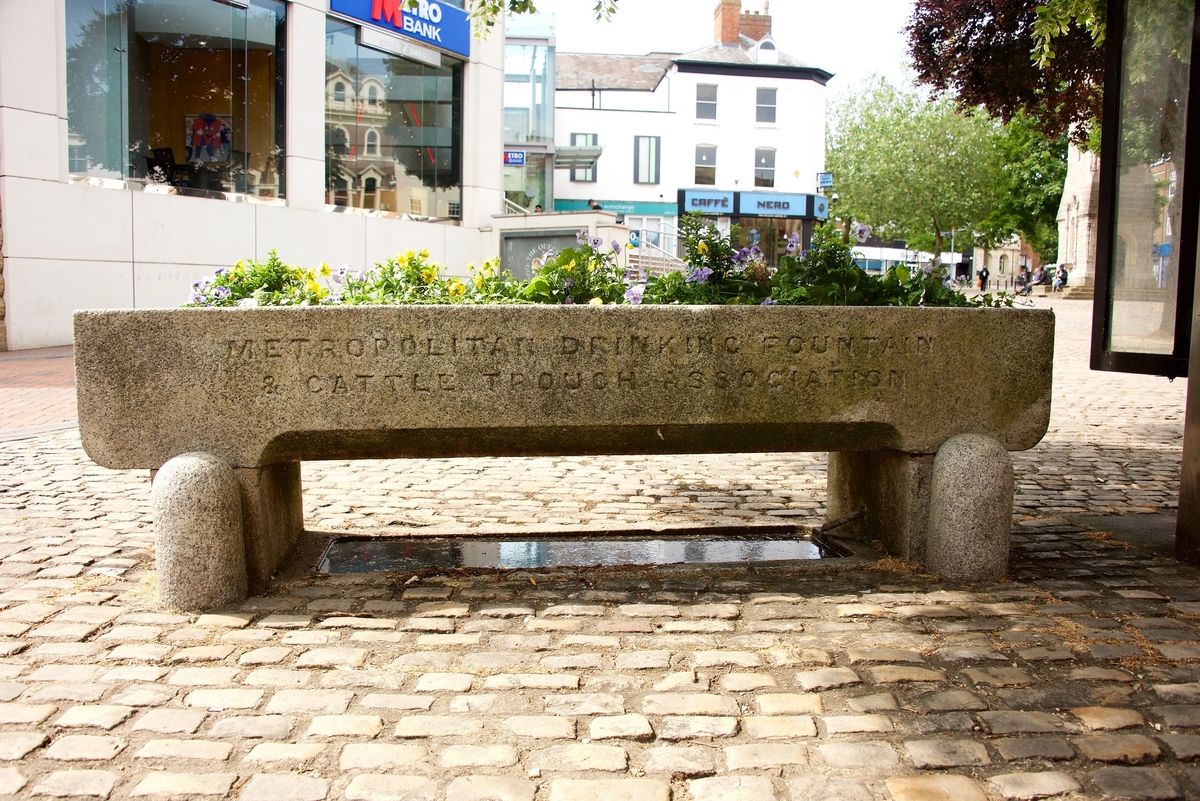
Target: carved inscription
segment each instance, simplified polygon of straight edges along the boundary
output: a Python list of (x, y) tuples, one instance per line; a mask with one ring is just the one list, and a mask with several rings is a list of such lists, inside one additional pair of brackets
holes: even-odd
[(765, 330), (757, 334), (653, 333), (633, 332), (617, 336), (570, 334), (546, 336), (518, 333), (465, 332), (447, 335), (378, 334), (344, 337), (287, 337), (225, 340), (222, 360), (236, 368), (257, 368), (257, 392), (264, 396), (327, 398), (347, 396), (429, 397), (461, 394), (612, 393), (652, 390), (673, 393), (791, 393), (799, 397), (812, 397), (819, 393), (870, 393), (874, 396), (905, 390), (910, 372), (936, 353), (936, 338), (923, 333), (860, 335)]

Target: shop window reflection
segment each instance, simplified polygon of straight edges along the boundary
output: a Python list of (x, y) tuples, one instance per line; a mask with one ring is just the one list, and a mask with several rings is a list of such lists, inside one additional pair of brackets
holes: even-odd
[[(358, 44), (353, 26), (329, 19), (326, 38), (326, 81), (328, 102), (326, 112), (326, 203), (331, 206), (371, 209), (391, 213), (453, 219), (461, 215), (461, 160), (462, 66), (455, 64), (439, 68), (388, 55)], [(345, 102), (338, 102), (338, 85), (342, 86)]]
[(246, 8), (207, 0), (66, 0), (68, 130), (70, 153), (68, 167), (73, 175), (126, 181), (135, 187), (145, 183), (168, 183), (181, 192), (217, 196), (232, 192), (271, 197), (284, 197), (285, 95), (285, 4), (276, 0), (251, 0)]

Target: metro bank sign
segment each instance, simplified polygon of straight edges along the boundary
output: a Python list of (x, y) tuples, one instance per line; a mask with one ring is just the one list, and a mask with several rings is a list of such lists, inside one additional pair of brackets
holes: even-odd
[(376, 27), (389, 33), (399, 34), (438, 49), (466, 58), (470, 57), (471, 25), (469, 15), (463, 9), (437, 0), (422, 0), (410, 6), (407, 0), (329, 0), (330, 11)]

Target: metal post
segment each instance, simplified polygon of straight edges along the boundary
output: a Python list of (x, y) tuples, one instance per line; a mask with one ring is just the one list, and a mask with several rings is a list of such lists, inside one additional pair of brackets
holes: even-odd
[[(1184, 434), (1175, 543), (1176, 558), (1184, 562), (1200, 565), (1200, 374), (1200, 370), (1189, 362), (1189, 368), (1184, 427)], [(1192, 307), (1191, 354), (1200, 354), (1200, 295), (1200, 281), (1198, 281)]]

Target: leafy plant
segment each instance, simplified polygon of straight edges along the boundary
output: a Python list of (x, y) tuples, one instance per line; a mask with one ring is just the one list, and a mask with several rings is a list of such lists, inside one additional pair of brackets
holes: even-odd
[[(609, 305), (622, 303), (651, 304), (902, 306), (1012, 306), (1013, 297), (1004, 293), (969, 299), (939, 266), (918, 270), (899, 264), (878, 275), (868, 273), (855, 263), (853, 246), (832, 225), (816, 229), (809, 250), (801, 250), (798, 233), (791, 236), (778, 267), (769, 266), (760, 248), (736, 248), (732, 239), (694, 214), (680, 220), (686, 268), (632, 283), (617, 260), (621, 245), (590, 236), (586, 229), (577, 232), (577, 245), (550, 255), (529, 281), (517, 281), (493, 259), (476, 268), (468, 264), (468, 279), (444, 275), (442, 266), (429, 260), (428, 251), (409, 251), (363, 272), (353, 274), (347, 264), (333, 270), (323, 263), (317, 271), (284, 265), (273, 250), (266, 262), (244, 261), (194, 285), (188, 306), (477, 304), (516, 303)], [(870, 232), (859, 224), (854, 237), (861, 243)]]
[[(275, 250), (271, 250), (265, 262), (246, 260), (239, 261), (231, 268), (219, 268), (212, 278), (203, 279), (193, 284), (188, 305), (225, 307), (240, 306), (265, 306), (316, 305), (328, 297), (330, 291), (318, 281), (318, 271), (283, 264)], [(322, 265), (322, 273), (329, 276), (328, 267)]]
[(620, 245), (614, 241), (607, 244), (599, 237), (591, 237), (585, 228), (576, 233), (577, 246), (565, 249), (552, 259), (547, 259), (545, 264), (517, 294), (519, 298), (530, 302), (574, 304), (580, 303), (603, 304), (620, 303), (629, 287), (625, 280), (625, 271), (617, 263), (616, 254), (620, 252)]

